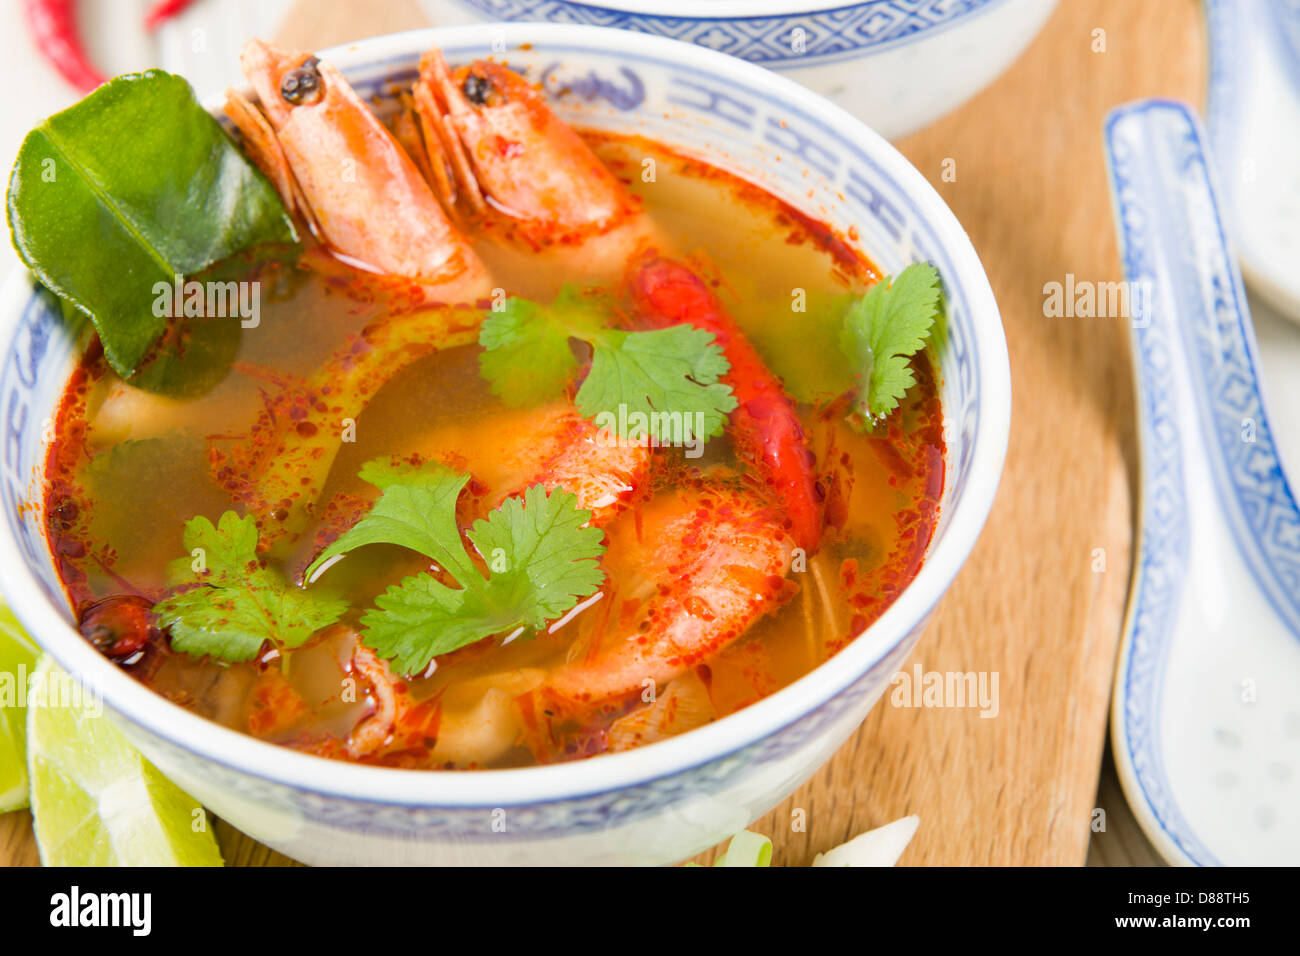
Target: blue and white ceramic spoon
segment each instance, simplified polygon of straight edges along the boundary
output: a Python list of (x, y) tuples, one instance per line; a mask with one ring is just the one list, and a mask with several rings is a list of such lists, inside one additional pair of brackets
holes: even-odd
[(1241, 279), (1229, 245), (1204, 131), (1195, 115), (1183, 104), (1152, 100), (1121, 107), (1108, 117), (1104, 134), (1126, 278), (1147, 293), (1132, 329), (1141, 423), (1140, 545), (1112, 707), (1113, 750), (1130, 805), (1153, 843), (1171, 862), (1201, 864), (1300, 864), (1300, 512), (1282, 469), (1260, 388), (1258, 355)]

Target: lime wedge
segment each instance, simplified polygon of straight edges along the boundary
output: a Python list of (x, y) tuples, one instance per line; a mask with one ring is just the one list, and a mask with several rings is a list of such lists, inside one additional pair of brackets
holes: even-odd
[(41, 861), (48, 866), (222, 866), (222, 861), (206, 812), (197, 802), (168, 780), (133, 747), (102, 712), (99, 702), (46, 657), (36, 671), (36, 686), (29, 696), (27, 731), (32, 813)]
[(30, 641), (9, 608), (0, 603), (0, 814), (24, 807), (28, 804), (28, 781), (25, 751), (26, 699), (27, 680), (35, 668), (40, 651)]

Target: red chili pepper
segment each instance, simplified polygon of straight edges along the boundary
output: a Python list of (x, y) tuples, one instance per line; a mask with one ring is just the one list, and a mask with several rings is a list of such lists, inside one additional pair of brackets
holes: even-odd
[(105, 79), (89, 61), (81, 44), (76, 27), (76, 14), (73, 0), (27, 0), (23, 7), (39, 50), (68, 82), (82, 92), (88, 92), (103, 83)]
[(810, 554), (818, 548), (823, 527), (822, 498), (814, 477), (814, 459), (790, 398), (786, 395), (779, 379), (773, 374), (707, 285), (686, 266), (668, 259), (653, 258), (634, 266), (629, 284), (640, 322), (658, 328), (686, 322), (713, 334), (731, 366), (723, 381), (732, 386), (738, 405), (731, 414), (730, 429), (738, 454), (755, 464), (784, 507), (795, 542)]
[(144, 22), (146, 29), (151, 31), (155, 29), (162, 23), (176, 16), (191, 4), (194, 0), (161, 0), (147, 11)]

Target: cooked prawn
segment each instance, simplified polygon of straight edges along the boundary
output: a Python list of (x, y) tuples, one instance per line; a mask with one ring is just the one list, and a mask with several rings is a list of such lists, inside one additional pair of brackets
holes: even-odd
[(612, 599), (620, 608), (612, 620), (576, 640), (565, 663), (547, 676), (546, 688), (560, 698), (586, 705), (654, 689), (658, 692), (676, 677), (705, 661), (741, 636), (759, 618), (781, 605), (794, 589), (786, 580), (793, 545), (778, 514), (747, 490), (714, 480), (661, 493), (639, 509), (638, 520), (611, 528), (605, 563), (610, 580), (624, 582)]
[(412, 106), (417, 114), (435, 190), (448, 208), (462, 210), (466, 217), (507, 224), (507, 232), (535, 252), (546, 249), (589, 276), (615, 273), (640, 246), (665, 242), (635, 196), (610, 172), (578, 133), (557, 117), (541, 92), (515, 72), (498, 63), (481, 59), (453, 71), (436, 48), (422, 56), (419, 77), (412, 91)]
[(288, 207), (299, 213), (333, 251), (374, 272), (410, 280), (422, 287), (429, 301), (468, 302), (490, 294), (488, 273), (464, 236), (451, 224), (414, 162), (335, 68), (307, 53), (285, 51), (257, 39), (246, 43), (240, 64), (258, 96), (260, 109), (232, 90), (228, 94), (226, 113), (243, 134), (246, 150), (275, 186)]
[(604, 166), (577, 133), (556, 117), (541, 94), (520, 76), (498, 63), (480, 60), (452, 72), (439, 51), (433, 50), (423, 56), (413, 98), (422, 119), (436, 131), (436, 145), (447, 151), (443, 161), (449, 163), (470, 205), (481, 212), (488, 203), (512, 219), (520, 233), (536, 244), (571, 242), (606, 232), (641, 211), (624, 186)]

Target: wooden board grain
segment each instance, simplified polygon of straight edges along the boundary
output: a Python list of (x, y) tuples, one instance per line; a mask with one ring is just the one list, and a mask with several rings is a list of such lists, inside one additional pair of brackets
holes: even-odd
[[(1121, 278), (1101, 151), (1101, 123), (1108, 108), (1145, 95), (1173, 96), (1201, 104), (1204, 75), (1203, 24), (1198, 0), (1135, 4), (1124, 0), (1063, 0), (1041, 35), (1009, 72), (956, 113), (902, 142), (900, 148), (934, 184), (965, 226), (988, 271), (1007, 332), (1014, 386), (1012, 434), (1003, 483), (986, 531), (905, 669), (998, 673), (998, 715), (981, 719), (977, 710), (892, 707), (887, 696), (859, 731), (815, 777), (753, 827), (773, 837), (777, 864), (803, 865), (817, 853), (874, 826), (917, 812), (922, 824), (901, 862), (909, 864), (1083, 864), (1088, 851), (1094, 807), (1107, 809), (1108, 833), (1094, 853), (1095, 863), (1153, 862), (1109, 774), (1098, 796), (1112, 674), (1130, 573), (1134, 428), (1126, 325), (1117, 319), (1048, 319), (1043, 314), (1043, 285), (1071, 273), (1080, 280), (1107, 281)], [(380, 5), (313, 0), (288, 17), (282, 40), (312, 47), (423, 24), (413, 2)], [(37, 861), (25, 812), (0, 817), (0, 861), (21, 865)], [(218, 834), (227, 862), (236, 865), (283, 865), (291, 862), (219, 822)]]

